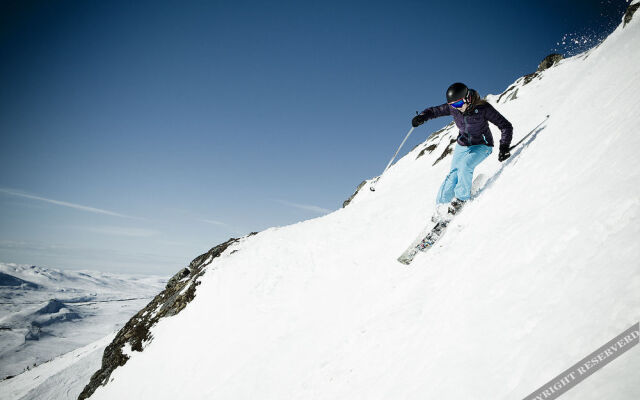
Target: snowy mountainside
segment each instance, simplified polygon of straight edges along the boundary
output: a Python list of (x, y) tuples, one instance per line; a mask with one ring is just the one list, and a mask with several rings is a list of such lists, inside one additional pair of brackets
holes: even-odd
[(167, 278), (152, 276), (113, 274), (95, 271), (61, 270), (37, 266), (0, 263), (0, 379), (16, 375), (28, 368), (32, 368), (55, 357), (92, 342), (117, 329), (154, 295), (161, 290)]
[(0, 399), (23, 400), (71, 400), (76, 399), (94, 370), (100, 367), (102, 354), (105, 348), (114, 337), (115, 332), (106, 336), (34, 367), (12, 378), (0, 382)]
[[(113, 370), (89, 398), (296, 399), (304, 398), (421, 399), (521, 399), (640, 319), (640, 212), (639, 115), (635, 110), (640, 84), (640, 23), (637, 17), (618, 27), (601, 45), (511, 85), (509, 95), (486, 97), (514, 126), (514, 143), (539, 124), (548, 113), (552, 117), (502, 164), (497, 161), (497, 150), (475, 170), (490, 177), (477, 199), (467, 205), (435, 248), (417, 257), (408, 269), (395, 260), (428, 222), (437, 191), (450, 166), (450, 146), (457, 133), (451, 125), (412, 150), (385, 173), (372, 193), (364, 186), (346, 207), (326, 216), (231, 241), (213, 257), (199, 263), (195, 296), (178, 314), (157, 321), (139, 352), (124, 344), (125, 364)], [(640, 399), (640, 349), (634, 348), (563, 395), (562, 399)]]

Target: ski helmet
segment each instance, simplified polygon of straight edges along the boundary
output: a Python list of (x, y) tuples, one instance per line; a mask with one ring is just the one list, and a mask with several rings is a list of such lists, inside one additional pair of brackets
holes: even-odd
[(468, 95), (469, 91), (467, 86), (464, 83), (456, 82), (450, 86), (447, 90), (446, 94), (447, 102), (448, 103), (454, 102), (458, 100), (463, 99), (467, 100)]

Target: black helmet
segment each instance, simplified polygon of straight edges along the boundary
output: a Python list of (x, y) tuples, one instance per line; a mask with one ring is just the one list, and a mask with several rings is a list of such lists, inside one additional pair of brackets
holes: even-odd
[(448, 88), (446, 93), (447, 103), (454, 102), (458, 100), (463, 99), (467, 100), (467, 95), (468, 97), (469, 90), (465, 84), (458, 82), (453, 84)]

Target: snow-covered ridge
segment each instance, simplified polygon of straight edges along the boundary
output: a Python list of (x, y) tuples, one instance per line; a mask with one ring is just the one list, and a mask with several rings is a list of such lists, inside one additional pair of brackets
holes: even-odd
[(92, 371), (100, 366), (101, 356), (104, 349), (113, 339), (115, 332), (93, 342), (64, 354), (28, 370), (13, 378), (0, 382), (0, 398), (15, 400), (71, 400), (76, 399), (90, 376)]
[[(107, 384), (84, 393), (93, 399), (140, 398), (240, 399), (360, 398), (371, 399), (521, 399), (640, 319), (640, 212), (639, 115), (635, 109), (640, 86), (640, 46), (640, 23), (633, 17), (593, 50), (559, 62), (528, 81), (516, 80), (508, 96), (486, 96), (515, 126), (514, 141), (518, 141), (549, 113), (550, 121), (501, 164), (494, 154), (476, 170), (490, 177), (480, 196), (464, 208), (437, 247), (417, 258), (409, 269), (397, 263), (396, 258), (428, 221), (437, 190), (449, 167), (451, 143), (457, 133), (453, 126), (441, 131), (404, 156), (380, 179), (374, 193), (363, 187), (347, 207), (325, 216), (289, 226), (269, 229), (241, 240), (233, 240), (193, 261), (188, 271), (172, 278), (173, 282), (185, 282), (175, 296), (194, 288), (195, 297), (177, 315), (155, 320), (139, 351), (124, 340), (116, 344), (126, 348), (127, 362), (100, 379)], [(633, 349), (561, 397), (565, 399), (640, 399), (637, 372), (640, 368), (640, 351)]]
[(0, 273), (14, 277), (53, 290), (57, 290), (61, 293), (72, 291), (94, 291), (105, 292), (105, 290), (112, 292), (122, 291), (124, 292), (131, 291), (140, 285), (144, 285), (150, 282), (156, 283), (167, 278), (144, 275), (133, 275), (117, 274), (98, 271), (80, 270), (62, 270), (37, 266), (11, 263), (0, 263)]

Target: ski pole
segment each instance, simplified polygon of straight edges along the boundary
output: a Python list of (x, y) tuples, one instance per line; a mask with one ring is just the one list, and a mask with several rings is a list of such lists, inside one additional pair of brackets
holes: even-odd
[(544, 123), (545, 123), (550, 116), (551, 115), (546, 115), (545, 119), (541, 122), (526, 135), (519, 141), (514, 145), (510, 146), (509, 151), (513, 149), (521, 143), (528, 137), (532, 134)]
[(386, 171), (391, 165), (406, 141), (409, 137), (414, 129), (414, 127), (412, 127), (409, 131), (397, 150), (394, 155), (389, 162), (380, 176), (376, 177), (373, 181), (370, 186), (370, 191), (375, 191), (375, 186), (378, 181), (380, 178)]

